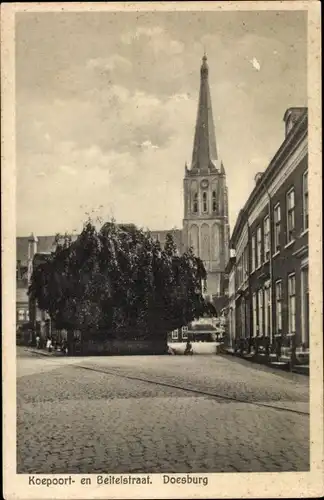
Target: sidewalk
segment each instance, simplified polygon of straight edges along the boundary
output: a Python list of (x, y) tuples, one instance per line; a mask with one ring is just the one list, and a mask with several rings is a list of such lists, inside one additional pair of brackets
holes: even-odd
[(37, 355), (46, 356), (63, 356), (63, 354), (61, 351), (57, 351), (53, 350), (52, 353), (45, 349), (38, 349), (35, 347), (25, 347), (27, 346), (23, 347), (25, 351), (27, 351)]
[(288, 359), (278, 361), (274, 360), (266, 363), (265, 354), (259, 353), (257, 356), (251, 353), (244, 353), (241, 356), (239, 353), (235, 352), (233, 348), (224, 348), (224, 355), (231, 355), (236, 357), (250, 362), (255, 363), (272, 368), (277, 369), (288, 371), (309, 376), (309, 365), (295, 365), (290, 371), (289, 363)]

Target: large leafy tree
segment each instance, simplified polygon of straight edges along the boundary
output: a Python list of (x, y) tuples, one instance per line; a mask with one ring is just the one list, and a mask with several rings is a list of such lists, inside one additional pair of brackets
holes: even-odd
[(69, 331), (78, 330), (82, 331), (84, 336), (99, 336), (125, 338), (148, 338), (165, 336), (166, 332), (185, 325), (204, 314), (206, 306), (202, 293), (206, 277), (206, 272), (201, 260), (194, 255), (191, 249), (180, 256), (171, 235), (168, 234), (164, 248), (146, 232), (133, 226), (117, 225), (113, 222), (107, 223), (99, 231), (89, 219), (75, 242), (68, 237), (57, 237), (55, 251), (34, 270), (29, 291), (32, 298), (37, 301), (39, 308), (48, 312), (58, 328), (65, 328)]

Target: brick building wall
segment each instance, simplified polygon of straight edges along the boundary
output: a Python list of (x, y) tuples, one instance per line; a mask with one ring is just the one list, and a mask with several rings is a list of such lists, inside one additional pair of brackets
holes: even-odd
[[(293, 107), (284, 117), (291, 123), (286, 124), (286, 137), (274, 158), (264, 173), (257, 176), (255, 188), (240, 213), (231, 238), (231, 247), (239, 250), (236, 255), (236, 336), (242, 336), (247, 338), (265, 336), (270, 338), (271, 344), (280, 338), (283, 346), (296, 346), (307, 348), (309, 343), (308, 282), (308, 199), (307, 110), (298, 108), (295, 116)], [(248, 283), (244, 287), (241, 260), (243, 234), (248, 227)], [(242, 323), (247, 319), (248, 328)]]
[[(280, 233), (280, 249), (274, 253), (273, 260), (273, 279), (274, 287), (276, 282), (281, 281), (282, 293), (282, 332), (289, 335), (294, 332), (290, 332), (289, 321), (289, 314), (288, 277), (294, 275), (295, 277), (296, 317), (295, 326), (296, 342), (299, 346), (302, 342), (308, 343), (308, 331), (304, 331), (305, 327), (303, 315), (305, 314), (303, 300), (304, 289), (303, 274), (308, 268), (308, 228), (304, 228), (304, 197), (303, 190), (304, 184), (303, 180), (308, 167), (308, 159), (306, 155), (299, 164), (294, 171), (284, 182), (277, 192), (273, 199), (273, 206), (280, 204), (282, 215), (282, 230)], [(295, 196), (295, 227), (291, 243), (287, 239), (287, 193), (294, 188)], [(276, 325), (276, 302), (274, 293), (273, 324)], [(275, 327), (275, 334), (281, 333)]]

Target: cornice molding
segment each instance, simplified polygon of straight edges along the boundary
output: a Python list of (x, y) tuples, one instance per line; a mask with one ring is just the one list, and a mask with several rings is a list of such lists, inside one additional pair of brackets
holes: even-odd
[(248, 228), (246, 222), (243, 227), (237, 242), (235, 250), (236, 250), (236, 258), (239, 259), (239, 258), (242, 254), (246, 245), (248, 242)]
[[(285, 168), (285, 162), (289, 163), (289, 157), (294, 155), (295, 151), (299, 148), (300, 144), (306, 139), (307, 143), (308, 125), (308, 112), (306, 108), (304, 113), (299, 120), (299, 121), (290, 131), (269, 164), (259, 185), (255, 186), (244, 206), (239, 213), (233, 230), (231, 240), (234, 242), (240, 231), (241, 226), (247, 218), (247, 212), (250, 211), (256, 200), (260, 199), (260, 194), (264, 190), (264, 186), (268, 184), (271, 185), (271, 178), (278, 179), (277, 171)], [(265, 199), (267, 197), (266, 192), (261, 198)], [(263, 208), (264, 208), (266, 202), (264, 201)]]
[(248, 221), (250, 226), (257, 219), (260, 213), (266, 206), (269, 202), (269, 194), (271, 198), (272, 198), (287, 179), (289, 176), (297, 167), (303, 159), (307, 155), (308, 149), (307, 137), (305, 135), (304, 140), (304, 144), (300, 144), (301, 148), (294, 151), (294, 152), (290, 157), (277, 175), (273, 180), (268, 187), (267, 191), (258, 200), (254, 205), (248, 216)]

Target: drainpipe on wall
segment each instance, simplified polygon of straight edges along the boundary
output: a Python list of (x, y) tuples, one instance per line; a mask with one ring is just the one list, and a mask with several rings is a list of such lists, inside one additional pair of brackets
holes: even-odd
[(271, 359), (270, 354), (270, 347), (273, 343), (273, 321), (274, 323), (273, 312), (274, 289), (273, 282), (273, 247), (272, 243), (273, 237), (272, 212), (272, 202), (270, 194), (267, 188), (266, 190), (268, 195), (269, 205), (269, 263), (270, 285), (270, 338), (267, 344), (268, 348), (267, 349), (267, 360), (269, 363)]
[(273, 343), (273, 296), (274, 292), (273, 287), (273, 262), (272, 249), (273, 247), (272, 242), (273, 238), (272, 217), (272, 201), (271, 196), (267, 187), (263, 184), (265, 190), (268, 197), (268, 205), (269, 227), (269, 264), (270, 286), (270, 338)]
[(253, 340), (253, 311), (251, 283), (251, 250), (250, 252), (251, 244), (251, 231), (248, 218), (247, 216), (246, 220), (248, 235), (248, 251), (249, 249), (248, 256), (248, 285), (249, 307), (249, 345), (248, 350), (249, 354), (251, 353), (251, 349)]

